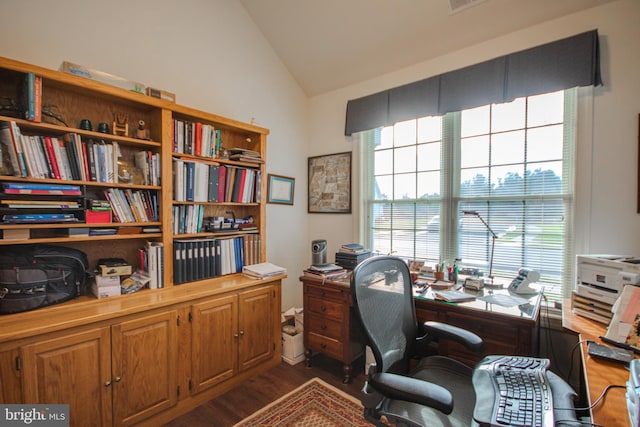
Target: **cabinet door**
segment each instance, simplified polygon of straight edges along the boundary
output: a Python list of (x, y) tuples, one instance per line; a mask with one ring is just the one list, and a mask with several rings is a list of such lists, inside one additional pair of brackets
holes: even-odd
[(212, 299), (192, 306), (192, 356), (193, 392), (196, 393), (204, 389), (219, 383), (235, 375), (237, 367), (238, 331), (237, 327), (238, 305), (236, 294)]
[(43, 404), (70, 404), (70, 425), (79, 427), (92, 426), (108, 426), (112, 425), (111, 372), (110, 335), (108, 326), (79, 333), (75, 333), (25, 346), (21, 350), (23, 362), (24, 402)]
[(115, 426), (132, 425), (177, 403), (177, 382), (176, 378), (177, 362), (177, 311), (170, 311), (123, 322), (112, 326), (112, 351), (113, 363), (112, 370)]
[(247, 369), (269, 359), (274, 353), (275, 349), (274, 334), (274, 319), (279, 318), (274, 313), (275, 301), (275, 291), (274, 286), (267, 286), (239, 293), (239, 365), (240, 370)]

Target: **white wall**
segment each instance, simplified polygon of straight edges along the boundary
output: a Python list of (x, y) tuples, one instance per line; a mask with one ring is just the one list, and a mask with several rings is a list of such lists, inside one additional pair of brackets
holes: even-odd
[(288, 268), (290, 276), (283, 282), (283, 308), (302, 304), (301, 288), (297, 278), (301, 268), (306, 262), (307, 245), (304, 239), (307, 227), (305, 195), (302, 191), (306, 181), (307, 98), (258, 30), (239, 2), (224, 0), (183, 0), (179, 2), (150, 0), (112, 0), (106, 1), (84, 0), (2, 0), (0, 11), (3, 16), (0, 32), (0, 55), (6, 57), (54, 69), (66, 60), (176, 93), (178, 103), (245, 122), (255, 118), (256, 124), (270, 129), (267, 152), (268, 172), (296, 178), (297, 187), (293, 206), (267, 205), (267, 256), (269, 261)]
[[(579, 129), (577, 182), (576, 249), (578, 253), (614, 253), (640, 256), (640, 216), (636, 213), (638, 157), (638, 116), (640, 112), (640, 52), (636, 44), (640, 37), (640, 2), (636, 0), (618, 0), (618, 1), (519, 31), (473, 46), (367, 81), (312, 98), (309, 103), (310, 125), (309, 154), (314, 155), (352, 150), (352, 143), (343, 135), (345, 108), (348, 100), (484, 61), (489, 59), (594, 29), (599, 30), (604, 86), (594, 89), (592, 128), (585, 121)], [(309, 239), (324, 238), (328, 240), (330, 259), (342, 243), (356, 239), (356, 231), (353, 225), (355, 218), (351, 215), (333, 215), (329, 216), (309, 215)], [(437, 40), (425, 40), (425, 43), (437, 43)], [(354, 187), (359, 183), (354, 175)]]

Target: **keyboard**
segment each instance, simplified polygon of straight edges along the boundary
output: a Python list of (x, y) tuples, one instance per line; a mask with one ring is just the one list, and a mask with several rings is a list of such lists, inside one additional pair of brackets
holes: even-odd
[(473, 382), (476, 394), (476, 403), (474, 411), (474, 419), (481, 427), (502, 427), (506, 426), (525, 427), (550, 427), (554, 426), (552, 393), (547, 379), (546, 372), (550, 364), (548, 359), (517, 356), (487, 356), (476, 366), (473, 376)]

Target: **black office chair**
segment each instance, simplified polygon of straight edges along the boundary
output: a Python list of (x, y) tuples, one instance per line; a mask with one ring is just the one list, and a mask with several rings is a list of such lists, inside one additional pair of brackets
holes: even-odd
[[(474, 352), (482, 352), (482, 341), (480, 337), (466, 330), (438, 322), (426, 322), (423, 326), (417, 323), (413, 298), (412, 282), (407, 264), (398, 257), (380, 256), (366, 259), (354, 269), (351, 280), (351, 290), (356, 312), (376, 361), (368, 370), (368, 376), (361, 395), (366, 419), (378, 426), (386, 426), (384, 418), (398, 427), (403, 426), (454, 426), (469, 427), (477, 424), (473, 420), (476, 397), (472, 381), (473, 369), (453, 359), (432, 354), (434, 343), (443, 338), (455, 340)], [(555, 382), (559, 382), (553, 392), (553, 398), (563, 408), (573, 408), (573, 390), (561, 379), (552, 375), (552, 388)], [(575, 420), (573, 410), (555, 414), (563, 419)], [(416, 355), (420, 356), (416, 366), (410, 366), (416, 363)]]

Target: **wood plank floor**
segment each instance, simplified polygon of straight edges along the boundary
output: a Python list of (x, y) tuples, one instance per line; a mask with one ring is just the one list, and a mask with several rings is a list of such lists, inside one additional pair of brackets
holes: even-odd
[(364, 358), (355, 361), (352, 366), (353, 381), (349, 384), (342, 384), (342, 363), (319, 354), (313, 357), (311, 368), (306, 367), (304, 362), (292, 366), (284, 362), (261, 375), (252, 378), (226, 393), (202, 405), (164, 425), (164, 427), (230, 427), (285, 394), (293, 390), (310, 379), (316, 377), (358, 398), (364, 382)]

